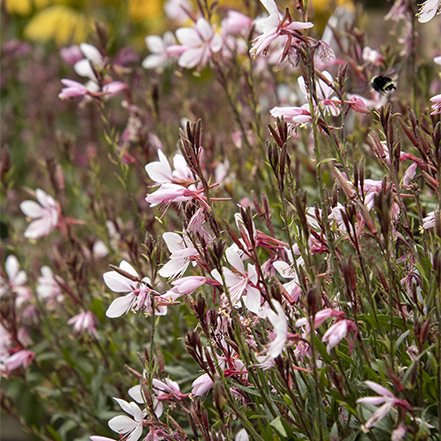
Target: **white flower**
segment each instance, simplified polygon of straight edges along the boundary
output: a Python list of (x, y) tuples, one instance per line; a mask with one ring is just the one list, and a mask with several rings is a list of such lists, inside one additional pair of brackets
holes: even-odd
[(16, 306), (18, 307), (25, 302), (30, 300), (32, 293), (29, 287), (25, 285), (27, 281), (27, 276), (24, 270), (20, 270), (19, 260), (13, 255), (9, 255), (5, 262), (5, 270), (8, 277), (7, 279), (0, 276), (0, 298), (11, 292), (16, 295)]
[(146, 69), (162, 69), (170, 63), (172, 59), (180, 55), (184, 50), (186, 49), (176, 45), (176, 39), (171, 31), (166, 31), (162, 37), (155, 35), (148, 35), (145, 40), (147, 47), (151, 53), (142, 61), (142, 67)]
[[(283, 286), (287, 292), (290, 302), (293, 303), (297, 301), (301, 292), (301, 288), (299, 284), (299, 279), (294, 267), (294, 261), (292, 251), (286, 250), (290, 264), (284, 261), (278, 261), (274, 262), (273, 266), (282, 277), (292, 280), (290, 282), (283, 284)], [(304, 263), (303, 259), (299, 258), (297, 261), (297, 265), (303, 265)]]
[(25, 215), (33, 220), (25, 231), (24, 236), (29, 239), (35, 239), (49, 234), (54, 229), (55, 229), (58, 223), (59, 211), (59, 206), (52, 196), (46, 194), (42, 189), (36, 189), (36, 197), (39, 203), (29, 200), (24, 201), (20, 204), (20, 208)]
[[(152, 302), (151, 294), (152, 290), (148, 287), (151, 286), (150, 279), (146, 277), (140, 280), (136, 270), (127, 262), (123, 260), (120, 264), (119, 268), (124, 272), (128, 274), (128, 278), (120, 273), (115, 271), (106, 272), (103, 276), (104, 281), (108, 288), (115, 292), (120, 293), (129, 292), (126, 296), (115, 299), (106, 311), (106, 316), (110, 318), (117, 318), (124, 314), (130, 310), (136, 311), (141, 310), (149, 314), (152, 312)], [(166, 307), (158, 306), (155, 310), (155, 315), (164, 315), (167, 311)]]
[(264, 315), (268, 318), (274, 329), (273, 331), (275, 335), (274, 339), (266, 346), (267, 348), (266, 352), (269, 359), (274, 359), (278, 357), (282, 352), (285, 346), (287, 339), (288, 328), (286, 316), (282, 307), (279, 302), (273, 299), (272, 303), (276, 311), (275, 313), (272, 309), (268, 309), (264, 311)]
[(202, 68), (207, 64), (208, 60), (212, 54), (220, 51), (223, 45), (223, 41), (221, 35), (217, 34), (209, 22), (203, 18), (199, 18), (196, 23), (192, 28), (180, 28), (176, 30), (176, 35), (181, 45), (183, 45), (186, 49), (179, 58), (178, 63), (179, 66), (190, 69), (196, 67)]
[[(261, 304), (261, 296), (260, 292), (255, 286), (258, 282), (258, 276), (254, 265), (248, 264), (247, 270), (246, 270), (238, 252), (231, 247), (226, 250), (226, 257), (228, 261), (233, 268), (233, 271), (223, 266), (223, 272), (226, 284), (229, 289), (229, 293), (232, 305), (235, 306), (240, 306), (240, 301), (242, 297), (247, 309), (256, 314), (259, 312)], [(219, 272), (215, 269), (211, 273), (214, 279), (223, 284), (222, 278)]]
[(36, 290), (38, 297), (46, 302), (50, 302), (54, 300), (58, 302), (62, 301), (64, 297), (59, 286), (54, 277), (52, 270), (49, 266), (41, 266), (41, 272), (42, 276), (38, 278)]
[(129, 403), (122, 399), (114, 398), (114, 399), (127, 414), (131, 415), (133, 419), (124, 415), (120, 415), (113, 418), (107, 423), (111, 429), (124, 437), (124, 441), (137, 441), (142, 436), (143, 428), (143, 421), (147, 414), (139, 408), (137, 404), (133, 402)]
[(158, 273), (162, 277), (168, 278), (169, 277), (179, 277), (183, 275), (192, 260), (194, 266), (197, 263), (193, 260), (199, 256), (197, 251), (193, 246), (188, 237), (184, 235), (183, 236), (176, 233), (168, 232), (163, 234), (163, 238), (171, 254), (169, 262), (168, 261)]
[(419, 13), (417, 14), (418, 18), (419, 23), (425, 23), (431, 20), (439, 11), (441, 4), (441, 0), (426, 0), (421, 6)]

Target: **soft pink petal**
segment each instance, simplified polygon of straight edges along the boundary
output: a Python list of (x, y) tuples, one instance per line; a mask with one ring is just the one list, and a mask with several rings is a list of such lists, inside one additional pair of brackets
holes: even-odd
[(370, 388), (379, 394), (385, 396), (394, 397), (394, 394), (386, 388), (382, 386), (377, 383), (372, 381), (367, 380), (363, 382), (368, 385)]

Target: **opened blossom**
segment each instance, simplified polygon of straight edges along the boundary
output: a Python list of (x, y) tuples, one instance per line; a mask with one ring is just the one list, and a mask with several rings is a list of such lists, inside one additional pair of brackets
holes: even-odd
[(151, 53), (142, 61), (142, 67), (146, 69), (157, 69), (158, 71), (164, 68), (185, 51), (185, 47), (179, 46), (176, 44), (177, 42), (175, 37), (171, 31), (166, 31), (162, 37), (155, 35), (148, 35), (145, 40), (147, 47)]
[(21, 270), (18, 260), (14, 255), (9, 255), (5, 262), (5, 270), (7, 278), (0, 276), (0, 298), (1, 298), (9, 294), (15, 295), (15, 303), (18, 308), (24, 303), (31, 299), (32, 295), (30, 288), (26, 285), (27, 281), (27, 276), (24, 270)]
[[(126, 296), (115, 299), (106, 311), (106, 316), (110, 318), (116, 318), (122, 316), (130, 310), (134, 311), (142, 311), (151, 315), (153, 309), (153, 305), (156, 301), (152, 292), (150, 279), (146, 277), (141, 280), (136, 271), (129, 263), (123, 260), (119, 267), (122, 272), (112, 271), (106, 272), (103, 276), (104, 281), (108, 288), (117, 293), (128, 293)], [(164, 315), (167, 311), (167, 307), (162, 305), (157, 305), (155, 312), (156, 315)], [(127, 275), (123, 275), (125, 272)]]
[(12, 371), (21, 367), (27, 368), (34, 359), (36, 355), (31, 351), (23, 349), (19, 351), (0, 361), (0, 372), (8, 374)]
[[(178, 66), (191, 69), (197, 66), (200, 70), (206, 65), (210, 57), (221, 50), (223, 42), (221, 35), (216, 33), (215, 30), (209, 22), (203, 18), (199, 18), (193, 27), (189, 28), (180, 28), (176, 30), (176, 36), (179, 42), (183, 46), (183, 51), (178, 60)], [(174, 48), (170, 46), (170, 50), (174, 50)]]
[(64, 297), (61, 291), (60, 285), (56, 281), (53, 274), (52, 269), (48, 266), (42, 266), (41, 269), (41, 277), (38, 278), (36, 290), (38, 298), (44, 301), (48, 305), (52, 307), (57, 303), (63, 301)]
[(395, 395), (386, 388), (372, 381), (364, 381), (364, 383), (377, 393), (380, 395), (378, 396), (363, 397), (356, 400), (356, 404), (366, 404), (375, 405), (384, 404), (375, 411), (364, 425), (364, 429), (369, 429), (375, 425), (385, 417), (389, 413), (392, 408), (397, 407), (401, 408), (405, 417), (405, 412), (411, 410), (411, 406), (407, 401), (396, 398)]
[(272, 304), (275, 310), (269, 309), (269, 308), (264, 311), (263, 316), (267, 318), (270, 322), (273, 327), (273, 340), (266, 345), (266, 362), (269, 360), (273, 360), (279, 356), (282, 352), (284, 348), (287, 341), (288, 330), (287, 319), (283, 309), (280, 303), (275, 300), (272, 300)]
[[(329, 72), (323, 71), (322, 75), (327, 81), (322, 80), (320, 77), (316, 83), (316, 93), (317, 97), (321, 104), (325, 113), (329, 113), (333, 116), (338, 116), (340, 112), (339, 105), (340, 107), (341, 102), (340, 100), (332, 97), (334, 90), (329, 84), (332, 84), (333, 80), (332, 76)], [(310, 101), (310, 94), (305, 83), (304, 77), (300, 76), (298, 80), (300, 91), (304, 94), (306, 101)]]
[(99, 337), (96, 330), (96, 325), (98, 321), (97, 317), (90, 311), (85, 311), (87, 312), (82, 312), (76, 315), (68, 320), (67, 324), (73, 325), (75, 334), (86, 333), (98, 339)]
[(34, 201), (28, 200), (24, 201), (20, 204), (20, 208), (25, 215), (32, 220), (25, 232), (24, 236), (29, 239), (36, 239), (47, 235), (57, 227), (60, 213), (60, 209), (58, 204), (53, 197), (49, 195), (40, 189), (36, 189), (36, 196), (38, 203)]
[(440, 13), (441, 5), (441, 0), (426, 0), (421, 6), (421, 7), (417, 15), (418, 17), (418, 21), (421, 23), (425, 23), (429, 21), (436, 15)]
[(146, 412), (141, 410), (137, 404), (133, 402), (129, 403), (122, 399), (114, 398), (114, 399), (127, 414), (131, 416), (120, 415), (113, 418), (108, 422), (109, 427), (123, 437), (124, 441), (137, 441), (142, 436), (143, 428), (143, 421), (147, 414)]
[(199, 256), (199, 254), (190, 241), (188, 236), (170, 232), (168, 232), (163, 234), (163, 238), (171, 254), (170, 259), (161, 269), (158, 274), (162, 277), (169, 277), (173, 278), (183, 276), (191, 261), (194, 267), (196, 264), (196, 260)]
[(276, 2), (273, 0), (261, 0), (261, 2), (267, 10), (270, 16), (261, 23), (262, 33), (253, 42), (250, 52), (256, 57), (264, 52), (276, 39), (283, 39), (283, 45), (291, 46), (292, 40), (293, 38), (297, 37), (296, 31), (307, 29), (313, 27), (313, 24), (309, 22), (300, 22), (292, 21), (291, 17), (281, 14), (278, 9)]
[[(243, 262), (238, 252), (231, 248), (226, 250), (226, 257), (233, 270), (223, 267), (223, 273), (231, 302), (233, 306), (239, 306), (242, 298), (248, 310), (256, 314), (259, 312), (261, 304), (261, 295), (259, 290), (256, 286), (258, 282), (258, 278), (255, 266), (249, 263), (246, 270)], [(218, 270), (214, 269), (211, 273), (214, 279), (223, 285), (222, 277)]]
[[(289, 298), (290, 303), (295, 303), (298, 299), (302, 291), (299, 283), (299, 279), (296, 271), (294, 265), (293, 253), (289, 249), (285, 249), (288, 257), (289, 263), (282, 261), (277, 261), (273, 263), (274, 267), (281, 276), (286, 278), (291, 280), (283, 285)], [(297, 265), (303, 265), (304, 263), (303, 259), (299, 258), (297, 261)]]

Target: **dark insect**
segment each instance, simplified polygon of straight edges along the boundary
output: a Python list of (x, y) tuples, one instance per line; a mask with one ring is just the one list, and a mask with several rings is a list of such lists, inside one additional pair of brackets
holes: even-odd
[(392, 90), (396, 90), (396, 88), (393, 80), (389, 77), (379, 75), (374, 77), (371, 81), (371, 85), (374, 90), (382, 94), (385, 94), (392, 91)]

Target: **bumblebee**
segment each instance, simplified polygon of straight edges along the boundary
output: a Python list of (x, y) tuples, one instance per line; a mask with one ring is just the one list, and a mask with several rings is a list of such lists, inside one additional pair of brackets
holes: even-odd
[(371, 84), (372, 88), (376, 91), (382, 94), (385, 94), (391, 92), (392, 90), (396, 90), (395, 84), (394, 82), (390, 77), (378, 75), (373, 78), (372, 77)]

